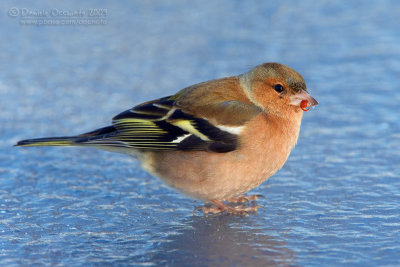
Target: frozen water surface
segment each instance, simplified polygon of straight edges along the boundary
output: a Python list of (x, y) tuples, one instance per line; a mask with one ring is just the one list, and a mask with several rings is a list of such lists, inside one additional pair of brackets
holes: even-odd
[[(400, 107), (400, 30), (400, 2), (394, 1), (217, 1), (140, 1), (115, 3), (70, 1), (66, 3), (47, 1), (1, 1), (0, 89), (0, 265), (125, 265), (263, 266), (268, 265), (320, 266), (345, 265), (400, 266)], [(266, 197), (258, 202), (264, 206), (256, 215), (244, 217), (227, 216), (205, 217), (192, 213), (193, 208), (200, 204), (170, 189), (157, 179), (143, 172), (136, 161), (127, 156), (90, 149), (74, 148), (13, 148), (13, 144), (20, 139), (45, 136), (76, 134), (106, 125), (114, 115), (143, 101), (167, 95), (196, 82), (242, 73), (261, 62), (278, 61), (291, 66), (304, 75), (313, 96), (321, 103), (317, 108), (305, 114), (298, 144), (284, 167), (274, 176), (252, 192)], [(22, 26), (22, 8), (29, 10), (72, 10), (107, 9), (105, 26)]]

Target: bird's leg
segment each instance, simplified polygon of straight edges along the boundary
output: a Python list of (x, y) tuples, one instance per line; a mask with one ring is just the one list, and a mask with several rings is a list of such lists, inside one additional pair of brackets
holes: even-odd
[(205, 206), (201, 207), (197, 207), (194, 211), (199, 210), (203, 210), (204, 214), (212, 213), (215, 214), (225, 212), (229, 214), (238, 215), (246, 215), (251, 212), (257, 212), (257, 211), (260, 206), (255, 205), (249, 206), (240, 205), (238, 206), (233, 207), (223, 203), (223, 202), (216, 200), (211, 200), (210, 202), (215, 205), (215, 207), (211, 207)]
[(215, 205), (215, 206), (208, 206), (206, 201), (206, 206), (202, 206), (196, 207), (194, 211), (201, 210), (207, 215), (208, 213), (217, 214), (223, 212), (227, 210), (232, 209), (232, 207), (230, 207), (227, 205), (219, 201), (212, 200), (211, 203)]
[(228, 202), (237, 203), (246, 203), (252, 201), (256, 201), (258, 198), (263, 197), (265, 196), (261, 195), (251, 195), (247, 196), (243, 195), (239, 195), (241, 196), (233, 197), (225, 200)]

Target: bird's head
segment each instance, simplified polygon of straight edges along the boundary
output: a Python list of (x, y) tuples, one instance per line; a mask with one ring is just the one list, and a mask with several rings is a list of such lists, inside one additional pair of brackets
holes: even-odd
[(240, 77), (242, 85), (248, 98), (256, 105), (260, 107), (266, 112), (274, 114), (281, 117), (290, 116), (294, 112), (299, 113), (303, 110), (307, 112), (309, 108), (318, 104), (318, 103), (312, 96), (308, 94), (305, 82), (302, 76), (290, 67), (279, 63), (265, 63), (254, 68)]

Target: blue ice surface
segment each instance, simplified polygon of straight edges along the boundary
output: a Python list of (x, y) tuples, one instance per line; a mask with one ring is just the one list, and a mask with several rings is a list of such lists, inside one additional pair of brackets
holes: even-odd
[[(218, 1), (157, 1), (105, 2), (1, 1), (0, 61), (0, 266), (37, 265), (74, 266), (79, 265), (260, 266), (272, 265), (301, 266), (389, 266), (400, 265), (400, 45), (400, 3), (396, 1)], [(311, 93), (321, 104), (304, 115), (299, 141), (286, 164), (276, 175), (251, 192), (265, 196), (258, 204), (264, 206), (255, 216), (204, 216), (192, 213), (194, 207), (202, 204), (173, 191), (156, 178), (145, 173), (134, 159), (124, 155), (83, 148), (42, 148), (22, 149), (11, 146), (22, 138), (77, 134), (107, 125), (113, 116), (141, 102), (171, 94), (188, 85), (211, 79), (243, 73), (257, 64), (274, 61), (284, 63), (298, 70), (304, 77)], [(39, 12), (45, 10), (85, 10), (87, 19), (89, 10), (106, 9), (106, 25), (78, 26), (22, 26), (22, 9)]]

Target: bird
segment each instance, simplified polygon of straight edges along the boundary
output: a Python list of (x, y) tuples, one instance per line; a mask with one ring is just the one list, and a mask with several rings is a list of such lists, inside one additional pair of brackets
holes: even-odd
[(290, 67), (280, 63), (263, 63), (242, 74), (203, 82), (186, 87), (175, 94), (140, 104), (113, 117), (111, 125), (85, 133), (73, 136), (54, 137), (20, 140), (15, 146), (25, 147), (40, 146), (78, 146), (93, 147), (113, 152), (125, 153), (134, 157), (140, 162), (143, 169), (153, 175), (162, 179), (166, 184), (192, 198), (204, 201), (206, 206), (195, 208), (207, 213), (216, 214), (220, 213), (240, 215), (256, 212), (259, 206), (229, 205), (257, 199), (260, 195), (244, 196), (248, 191), (258, 186), (282, 168), (298, 139), (303, 112), (319, 104), (308, 92), (305, 81), (301, 75)]

